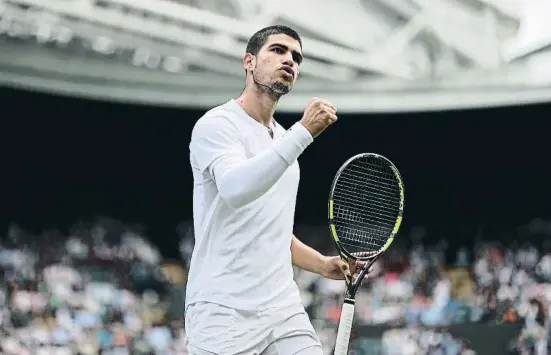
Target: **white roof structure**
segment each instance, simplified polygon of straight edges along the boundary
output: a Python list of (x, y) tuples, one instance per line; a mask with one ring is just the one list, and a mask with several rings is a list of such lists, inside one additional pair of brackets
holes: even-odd
[(342, 112), (383, 112), (433, 110), (493, 106), (551, 101), (551, 49), (550, 0), (276, 0), (270, 1), (250, 0), (0, 0), (0, 84), (98, 98), (168, 105), (210, 107), (239, 94), (244, 82), (241, 61), (248, 38), (258, 29), (271, 24), (286, 24), (296, 29), (303, 36), (305, 60), (301, 70), (302, 76), (291, 94), (282, 100), (280, 108), (284, 111), (300, 111), (312, 96), (322, 96), (334, 101)]

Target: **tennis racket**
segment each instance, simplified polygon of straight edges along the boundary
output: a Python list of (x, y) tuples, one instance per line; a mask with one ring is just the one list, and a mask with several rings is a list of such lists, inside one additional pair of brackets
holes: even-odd
[(329, 201), (329, 225), (331, 234), (335, 242), (342, 260), (347, 263), (351, 260), (356, 260), (365, 262), (356, 279), (345, 275), (346, 290), (339, 323), (336, 341), (335, 355), (347, 355), (354, 315), (356, 293), (368, 271), (378, 257), (388, 249), (399, 229), (402, 219), (404, 204), (404, 186), (399, 172), (392, 162), (383, 156), (371, 153), (364, 153), (352, 157), (343, 164), (338, 171), (331, 186)]

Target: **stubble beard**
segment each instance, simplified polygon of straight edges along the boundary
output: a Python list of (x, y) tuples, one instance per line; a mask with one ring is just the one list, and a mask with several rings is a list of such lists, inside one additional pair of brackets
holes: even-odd
[(279, 98), (291, 91), (292, 86), (277, 80), (267, 84), (262, 83), (263, 81), (255, 71), (253, 71), (252, 74), (253, 81), (258, 90), (264, 94), (274, 98), (275, 100), (279, 100)]

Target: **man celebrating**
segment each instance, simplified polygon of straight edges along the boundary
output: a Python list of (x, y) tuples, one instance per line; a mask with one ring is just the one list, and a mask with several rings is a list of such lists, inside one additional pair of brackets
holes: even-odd
[(338, 257), (326, 257), (299, 241), (292, 233), (299, 178), (298, 157), (315, 138), (337, 119), (335, 106), (326, 100), (315, 98), (308, 105), (301, 120), (287, 131), (274, 120), (273, 115), (280, 97), (290, 92), (298, 76), (303, 57), (301, 39), (295, 31), (285, 26), (270, 26), (259, 31), (250, 38), (243, 60), (246, 77), (246, 86), (242, 95), (208, 111), (195, 125), (190, 144), (190, 162), (194, 177), (194, 213), (195, 245), (190, 265), (186, 297), (186, 327), (188, 351), (193, 355), (213, 354), (274, 355), (322, 355), (321, 345), (302, 304), (298, 288), (293, 279), (293, 265), (332, 279), (342, 279), (356, 269), (356, 265), (347, 265)]

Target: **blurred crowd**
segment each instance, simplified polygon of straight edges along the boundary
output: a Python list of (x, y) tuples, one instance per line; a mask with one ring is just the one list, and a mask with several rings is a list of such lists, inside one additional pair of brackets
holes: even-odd
[[(381, 347), (382, 354), (471, 354), (472, 350), (468, 340), (454, 337), (446, 330), (452, 325), (469, 323), (518, 324), (522, 330), (517, 338), (511, 340), (507, 347), (510, 354), (548, 354), (548, 340), (551, 329), (549, 325), (551, 296), (551, 244), (548, 238), (551, 233), (551, 223), (536, 220), (523, 229), (531, 238), (523, 238), (524, 242), (491, 242), (481, 239), (469, 248), (465, 245), (450, 251), (445, 239), (434, 243), (422, 243), (424, 228), (417, 229), (409, 240), (401, 245), (394, 246), (374, 264), (373, 270), (356, 297), (356, 320), (359, 324), (372, 325), (387, 325), (391, 327), (383, 336)], [(326, 325), (338, 323), (342, 301), (343, 287), (342, 282), (324, 279), (308, 273), (297, 271), (297, 280), (301, 286), (304, 301), (311, 316), (319, 327), (318, 332), (326, 335), (325, 340), (330, 345), (334, 340), (334, 331)]]
[(177, 263), (164, 264), (158, 250), (133, 228), (109, 219), (103, 219), (90, 224), (75, 225), (67, 236), (57, 231), (49, 231), (39, 236), (30, 234), (13, 225), (0, 243), (0, 343), (2, 354), (10, 355), (105, 354), (187, 354), (184, 348), (183, 311), (183, 292), (184, 272)]
[[(177, 230), (180, 240), (180, 260), (165, 260), (140, 226), (131, 226), (103, 217), (91, 223), (77, 223), (66, 233), (51, 230), (34, 236), (13, 224), (0, 242), (0, 348), (3, 354), (15, 355), (38, 354), (185, 354), (184, 306), (186, 268), (193, 249), (193, 230), (190, 223), (182, 223)], [(473, 354), (470, 342), (447, 331), (455, 324), (492, 323), (519, 324), (519, 330), (507, 346), (511, 354), (547, 355), (551, 296), (551, 242), (544, 236), (551, 234), (551, 223), (536, 220), (527, 227), (537, 237), (521, 242), (491, 242), (481, 239), (473, 245), (451, 249), (445, 240), (431, 243), (424, 240), (424, 228), (413, 229), (410, 236), (403, 238), (375, 263), (372, 271), (356, 298), (356, 319), (358, 326), (386, 326), (385, 331), (373, 339), (356, 333), (351, 342), (351, 350), (357, 354), (411, 355), (424, 354), (436, 355)], [(332, 354), (344, 288), (342, 281), (326, 280), (314, 274), (296, 269), (295, 274), (307, 310), (328, 354)], [(319, 238), (320, 233), (327, 233), (324, 227), (299, 226), (296, 235), (325, 254), (335, 253), (329, 237)]]

